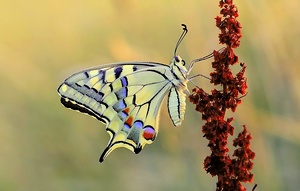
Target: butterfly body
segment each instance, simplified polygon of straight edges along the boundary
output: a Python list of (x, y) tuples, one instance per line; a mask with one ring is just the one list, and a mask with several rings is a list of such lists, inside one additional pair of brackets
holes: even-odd
[(106, 130), (110, 135), (110, 140), (106, 148), (100, 157), (100, 162), (102, 162), (115, 148), (124, 147), (138, 154), (146, 144), (151, 144), (155, 139), (158, 133), (158, 117), (162, 102), (166, 94), (168, 94), (168, 111), (174, 125), (179, 126), (183, 120), (185, 109), (185, 100), (187, 92), (188, 72), (184, 65), (184, 61), (179, 56), (175, 55), (169, 66), (163, 64), (152, 62), (143, 62), (121, 63), (109, 64), (79, 72), (74, 74), (68, 78), (59, 86), (58, 91), (61, 97), (62, 104), (67, 107), (91, 115), (106, 124)]

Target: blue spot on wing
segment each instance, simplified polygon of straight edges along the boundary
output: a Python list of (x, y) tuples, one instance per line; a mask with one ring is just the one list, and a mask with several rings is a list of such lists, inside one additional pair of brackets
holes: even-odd
[(115, 77), (115, 78), (119, 78), (119, 77), (121, 74), (123, 70), (123, 68), (122, 67), (118, 67), (114, 69)]
[(105, 70), (99, 70), (98, 73), (100, 81), (103, 83), (105, 82), (105, 78), (106, 74)]
[(129, 133), (127, 137), (127, 139), (132, 140), (137, 146), (138, 148), (140, 137), (140, 136), (142, 132), (143, 125), (144, 125), (142, 121), (138, 120), (136, 120), (133, 124)]
[(101, 101), (104, 95), (102, 92), (99, 92), (97, 96), (96, 95), (95, 100), (100, 101)]
[(125, 129), (128, 130), (131, 128), (128, 124), (125, 123), (124, 126)]
[(121, 114), (122, 118), (127, 118), (128, 116), (128, 114), (126, 112), (122, 111)]
[(127, 107), (125, 102), (123, 101), (125, 100), (119, 100), (118, 102), (113, 105), (114, 110), (118, 112), (126, 108)]
[(126, 112), (122, 111), (118, 113), (118, 115), (122, 121), (125, 121), (127, 119), (128, 115)]
[(123, 78), (120, 78), (123, 88), (124, 87), (128, 86), (128, 81), (126, 77), (121, 77)]
[(138, 120), (134, 122), (134, 126), (137, 128), (143, 128), (143, 122), (139, 120)]
[(124, 87), (122, 88), (116, 92), (115, 91), (115, 95), (116, 95), (118, 99), (123, 99), (127, 97), (128, 95), (128, 91), (127, 87)]

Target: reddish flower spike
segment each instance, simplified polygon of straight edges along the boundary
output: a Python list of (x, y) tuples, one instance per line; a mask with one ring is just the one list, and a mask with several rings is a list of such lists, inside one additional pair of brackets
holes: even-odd
[(242, 35), (241, 31), (242, 25), (235, 19), (239, 16), (237, 7), (233, 4), (233, 0), (220, 0), (219, 5), (221, 9), (220, 14), (222, 15), (216, 17), (216, 26), (220, 29), (219, 40), (220, 43), (226, 45), (225, 49), (221, 51), (214, 51), (214, 60), (211, 65), (214, 70), (210, 75), (212, 77), (210, 82), (216, 86), (220, 86), (222, 90), (213, 89), (210, 94), (201, 89), (193, 89), (192, 93), (189, 97), (190, 102), (196, 105), (195, 110), (203, 114), (201, 119), (207, 122), (202, 126), (202, 132), (205, 138), (209, 141), (208, 145), (212, 153), (204, 159), (204, 169), (213, 176), (217, 176), (218, 180), (216, 190), (221, 191), (233, 190), (234, 191), (245, 191), (246, 189), (242, 186), (241, 182), (252, 182), (253, 178), (251, 171), (253, 167), (252, 161), (256, 155), (250, 148), (250, 141), (252, 138), (245, 125), (244, 128), (233, 141), (233, 146), (236, 147), (231, 158), (227, 147), (228, 141), (228, 136), (234, 134), (234, 128), (231, 124), (233, 117), (225, 119), (225, 113), (229, 108), (232, 112), (236, 111), (237, 105), (241, 103), (241, 99), (247, 92), (247, 80), (244, 76), (246, 65), (245, 63), (240, 63), (241, 69), (236, 75), (233, 75), (230, 66), (238, 63), (238, 56), (234, 53), (233, 49), (239, 46)]

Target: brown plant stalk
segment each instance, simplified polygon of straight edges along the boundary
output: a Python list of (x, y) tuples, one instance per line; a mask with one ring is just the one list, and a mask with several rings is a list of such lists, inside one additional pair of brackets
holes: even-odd
[(240, 45), (240, 39), (242, 35), (241, 31), (242, 25), (235, 19), (239, 16), (237, 7), (233, 4), (233, 0), (219, 0), (219, 7), (221, 8), (220, 15), (215, 18), (216, 22), (216, 26), (220, 29), (219, 40), (220, 44), (225, 45), (225, 49), (221, 51), (214, 51), (214, 60), (212, 63), (213, 72), (210, 73), (211, 79), (210, 83), (214, 84), (217, 87), (208, 93), (201, 89), (194, 88), (189, 98), (190, 102), (196, 105), (196, 111), (200, 112), (205, 123), (202, 127), (202, 131), (205, 137), (208, 141), (208, 146), (212, 153), (204, 159), (204, 170), (213, 176), (217, 176), (218, 180), (216, 186), (216, 191), (242, 191), (247, 190), (242, 186), (241, 182), (252, 182), (254, 176), (250, 171), (253, 166), (252, 161), (256, 155), (250, 148), (250, 141), (252, 137), (244, 124), (243, 129), (233, 141), (234, 150), (232, 155), (229, 154), (228, 141), (229, 135), (233, 136), (234, 132), (234, 128), (231, 124), (233, 117), (225, 117), (226, 111), (230, 110), (235, 113), (238, 105), (242, 102), (241, 98), (247, 93), (247, 81), (244, 75), (246, 70), (246, 63), (240, 63), (241, 70), (235, 75), (232, 72), (231, 67), (239, 62), (238, 56), (234, 53), (234, 49)]

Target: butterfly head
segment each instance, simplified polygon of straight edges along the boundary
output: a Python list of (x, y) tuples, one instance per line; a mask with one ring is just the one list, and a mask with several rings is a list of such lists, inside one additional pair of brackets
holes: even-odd
[[(174, 56), (171, 62), (170, 67), (180, 80), (181, 79), (186, 79), (187, 77), (187, 70), (185, 66), (185, 61), (178, 55), (174, 55)], [(181, 73), (178, 73), (179, 72)]]

